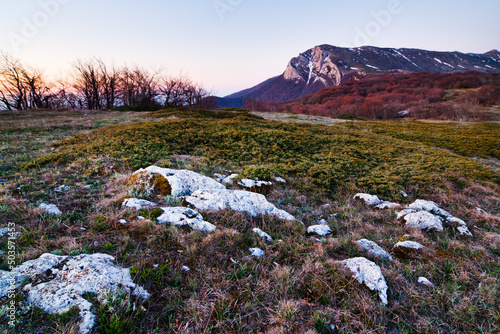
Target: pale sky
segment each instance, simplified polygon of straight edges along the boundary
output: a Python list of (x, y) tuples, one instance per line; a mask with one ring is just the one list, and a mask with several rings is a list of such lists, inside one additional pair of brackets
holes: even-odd
[(352, 0), (348, 1), (326, 0), (72, 0), (0, 0), (0, 52), (6, 52), (30, 64), (36, 65), (53, 75), (67, 73), (73, 60), (99, 57), (111, 65), (134, 64), (154, 68), (162, 67), (174, 76), (181, 71), (217, 95), (222, 96), (250, 87), (284, 71), (289, 60), (319, 43), (347, 47), (366, 45), (385, 47), (405, 47), (431, 50), (481, 53), (500, 48), (500, 0)]

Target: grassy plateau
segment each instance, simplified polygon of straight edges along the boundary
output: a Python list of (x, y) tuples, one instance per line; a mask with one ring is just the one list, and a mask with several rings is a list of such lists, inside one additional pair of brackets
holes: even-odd
[[(327, 125), (297, 117), (284, 117), (286, 122), (265, 119), (266, 113), (169, 109), (149, 113), (127, 112), (25, 112), (0, 113), (0, 229), (13, 222), (20, 235), (16, 241), (17, 264), (47, 253), (70, 255), (101, 252), (113, 255), (118, 265), (129, 268), (134, 281), (152, 293), (149, 300), (138, 300), (121, 293), (86, 297), (93, 302), (99, 320), (94, 333), (500, 333), (500, 123), (392, 121), (333, 121)], [(132, 194), (127, 180), (136, 169), (150, 165), (192, 170), (205, 175), (238, 173), (243, 177), (271, 180), (278, 176), (287, 179), (287, 184), (276, 183), (267, 198), (279, 208), (289, 212), (306, 225), (265, 216), (256, 217), (232, 211), (202, 212), (204, 219), (218, 226), (215, 232), (208, 234), (156, 223), (157, 211), (124, 209), (120, 203)], [(376, 210), (352, 199), (357, 192), (365, 192), (406, 205), (417, 199), (433, 200), (444, 209), (467, 222), (474, 237), (461, 237), (454, 228), (445, 228), (444, 232), (425, 232), (407, 228), (397, 220), (395, 210)], [(78, 333), (78, 309), (61, 315), (51, 315), (27, 303), (22, 291), (17, 292), (17, 333)], [(389, 305), (381, 306), (378, 295), (356, 281), (337, 261), (362, 255), (379, 264), (389, 287)], [(416, 240), (434, 251), (431, 256), (395, 258), (393, 262), (380, 261), (360, 251), (353, 242), (363, 238), (373, 240), (389, 252), (398, 240)], [(334, 233), (320, 240), (307, 235), (306, 228), (324, 218)], [(164, 206), (182, 205), (183, 199), (151, 193), (148, 198)], [(55, 203), (64, 215), (50, 216), (36, 208), (41, 203)], [(9, 334), (5, 309), (6, 299), (0, 302), (0, 329)], [(268, 244), (251, 231), (255, 226), (269, 233), (275, 241)], [(261, 247), (267, 254), (262, 258), (250, 257), (249, 247)], [(436, 288), (427, 288), (416, 284), (419, 276), (428, 278)], [(61, 184), (70, 188), (65, 194), (54, 190)], [(0, 250), (7, 252), (7, 241), (0, 238)], [(6, 262), (0, 258), (0, 269), (6, 270)], [(128, 224), (117, 223), (124, 218)]]

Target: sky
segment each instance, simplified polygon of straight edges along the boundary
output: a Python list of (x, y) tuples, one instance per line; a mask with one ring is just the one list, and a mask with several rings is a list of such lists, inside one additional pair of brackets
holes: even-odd
[(216, 95), (224, 96), (255, 85), (271, 77), (282, 74), (291, 58), (317, 45), (324, 44), (346, 47), (368, 45), (399, 48), (403, 47), (442, 51), (459, 51), (467, 53), (483, 53), (493, 49), (500, 49), (500, 0), (352, 0), (348, 1), (328, 0), (59, 0), (0, 0), (0, 52), (7, 53), (30, 65), (36, 65), (54, 78), (67, 76), (73, 62), (97, 57), (112, 65), (137, 65), (154, 69), (162, 68), (171, 75), (185, 74)]

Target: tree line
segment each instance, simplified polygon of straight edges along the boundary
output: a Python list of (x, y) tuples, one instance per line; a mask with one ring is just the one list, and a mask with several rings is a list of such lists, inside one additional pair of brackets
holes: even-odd
[(200, 85), (195, 83), (187, 75), (168, 76), (161, 70), (152, 70), (137, 66), (123, 66), (117, 67), (108, 65), (98, 58), (77, 61), (72, 64), (72, 70), (68, 79), (50, 83), (43, 71), (35, 67), (25, 65), (22, 61), (6, 54), (0, 54), (0, 110), (55, 109), (80, 109), (97, 110), (112, 109), (118, 107), (132, 107), (155, 108), (174, 106), (185, 106), (193, 108), (211, 108), (212, 99), (206, 99), (211, 94)]

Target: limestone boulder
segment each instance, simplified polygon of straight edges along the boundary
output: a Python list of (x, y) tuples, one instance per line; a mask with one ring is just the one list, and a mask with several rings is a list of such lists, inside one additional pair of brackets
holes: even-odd
[(429, 231), (439, 231), (439, 232), (443, 231), (443, 226), (442, 219), (439, 217), (434, 215), (429, 212), (425, 211), (420, 211), (413, 213), (409, 213), (402, 218), (406, 221), (406, 226), (412, 227), (420, 230)]
[[(128, 293), (147, 299), (150, 294), (145, 290), (133, 282), (128, 269), (119, 267), (113, 264), (114, 259), (111, 255), (97, 253), (90, 255), (86, 254), (75, 256), (58, 256), (51, 254), (44, 254), (37, 259), (25, 262), (9, 272), (0, 271), (0, 282), (14, 282), (17, 289), (27, 278), (31, 278), (31, 283), (25, 285), (23, 289), (29, 302), (51, 314), (58, 314), (66, 312), (72, 307), (79, 307), (81, 320), (79, 329), (79, 333), (91, 333), (96, 321), (96, 315), (92, 313), (92, 304), (82, 296), (86, 293), (93, 293), (98, 294), (105, 289), (115, 290), (120, 289)], [(8, 293), (8, 285), (0, 284), (0, 298)]]
[(295, 217), (283, 210), (278, 209), (275, 205), (267, 201), (264, 195), (246, 191), (238, 190), (221, 190), (213, 189), (211, 190), (201, 190), (195, 191), (192, 195), (185, 198), (186, 202), (190, 204), (198, 210), (209, 211), (220, 211), (228, 209), (242, 212), (246, 212), (253, 216), (264, 215), (272, 215), (285, 220), (294, 221)]
[(187, 196), (198, 190), (217, 189), (225, 189), (225, 187), (220, 183), (213, 179), (191, 171), (185, 170), (178, 170), (163, 168), (156, 166), (150, 166), (146, 168), (137, 170), (130, 178), (129, 183), (149, 188), (164, 195), (181, 196)]
[(352, 272), (357, 281), (361, 284), (365, 284), (370, 290), (377, 291), (382, 302), (382, 304), (387, 305), (388, 303), (388, 295), (387, 297), (388, 287), (386, 281), (381, 271), (380, 267), (373, 262), (363, 257), (357, 257), (338, 262), (341, 264)]
[(372, 195), (365, 193), (359, 193), (354, 196), (354, 199), (358, 199), (364, 201), (365, 203), (366, 204), (370, 206), (375, 206), (383, 203), (382, 202), (376, 195)]

